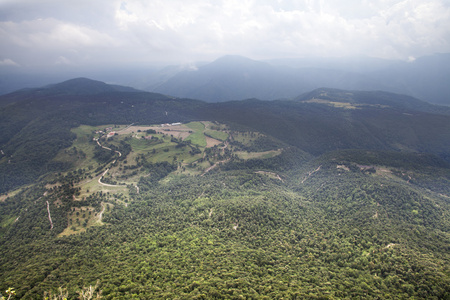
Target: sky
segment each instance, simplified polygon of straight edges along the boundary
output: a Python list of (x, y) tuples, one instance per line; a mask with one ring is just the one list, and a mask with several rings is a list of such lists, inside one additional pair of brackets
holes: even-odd
[(272, 0), (79, 0), (0, 0), (0, 68), (79, 68), (91, 66), (122, 66), (183, 63), (194, 61), (210, 61), (227, 54), (246, 56), (255, 59), (306, 57), (333, 57), (366, 56), (390, 59), (413, 60), (421, 56), (437, 53), (450, 52), (450, 0)]

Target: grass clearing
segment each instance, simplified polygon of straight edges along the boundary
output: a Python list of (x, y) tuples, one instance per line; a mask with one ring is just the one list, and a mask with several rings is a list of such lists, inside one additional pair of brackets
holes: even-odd
[(97, 193), (95, 192), (100, 192), (114, 194), (121, 193), (128, 197), (129, 193), (128, 189), (126, 185), (110, 186), (105, 186), (98, 183), (98, 177), (89, 180), (85, 182), (80, 185), (81, 189), (80, 195), (76, 198), (80, 200), (88, 196)]
[(283, 149), (279, 149), (277, 150), (273, 150), (262, 152), (253, 152), (239, 151), (235, 152), (236, 156), (237, 154), (239, 158), (244, 159), (265, 159), (277, 156), (277, 155), (281, 154), (282, 150)]
[(323, 104), (331, 106), (338, 108), (351, 109), (357, 109), (358, 107), (348, 102), (339, 102), (331, 101), (323, 99), (311, 99), (303, 102), (310, 103), (314, 103)]
[(276, 179), (282, 181), (283, 181), (282, 179), (277, 173), (264, 171), (257, 171), (254, 173), (258, 174), (262, 174), (268, 176), (269, 178)]
[(223, 142), (227, 140), (229, 136), (228, 133), (221, 131), (210, 130), (206, 130), (204, 133), (205, 135)]
[(8, 197), (12, 197), (19, 193), (22, 189), (23, 188), (18, 188), (20, 189), (17, 189), (13, 191), (11, 191), (4, 195), (0, 195), (0, 202), (1, 202), (5, 201)]
[(64, 229), (65, 230), (58, 235), (61, 236), (66, 236), (74, 234), (78, 234), (86, 231), (87, 228), (95, 226), (100, 226), (105, 225), (101, 220), (102, 216), (109, 211), (115, 206), (110, 203), (102, 203), (102, 211), (98, 212), (94, 208), (90, 206), (76, 207), (72, 208), (72, 209), (68, 216), (68, 227)]
[(133, 152), (138, 152), (142, 153), (143, 152), (147, 152), (151, 150), (159, 145), (164, 144), (165, 140), (169, 140), (161, 135), (153, 135), (153, 136), (158, 138), (158, 140), (150, 140), (139, 138), (132, 138), (126, 141), (132, 148)]
[(245, 145), (250, 145), (251, 143), (259, 138), (264, 136), (263, 134), (252, 132), (237, 132), (232, 134), (233, 140), (241, 143)]
[(199, 122), (192, 122), (185, 125), (190, 128), (194, 130), (194, 132), (188, 136), (185, 140), (189, 140), (192, 144), (197, 145), (201, 147), (206, 147), (207, 144), (206, 139), (204, 134), (205, 126), (203, 123)]
[(0, 227), (3, 228), (7, 227), (12, 224), (14, 223), (14, 221), (18, 218), (14, 216), (7, 217), (9, 216), (5, 216), (5, 218), (3, 218), (0, 224)]
[(191, 123), (187, 123), (186, 126), (194, 130), (195, 131), (199, 131), (203, 132), (205, 129), (205, 125), (201, 122), (189, 122)]
[(97, 127), (82, 125), (78, 127), (70, 130), (77, 136), (70, 147), (62, 150), (58, 153), (54, 159), (54, 161), (71, 163), (74, 167), (79, 168), (97, 168), (99, 165), (93, 158), (96, 145), (92, 140), (95, 135), (94, 132), (104, 128), (106, 126), (111, 126), (113, 125), (97, 126)]
[(223, 145), (225, 144), (221, 141), (216, 139), (210, 138), (212, 137), (205, 136), (207, 144), (207, 148), (210, 148), (216, 146)]
[(18, 193), (31, 186), (32, 185), (25, 185), (21, 187), (16, 189), (17, 190), (10, 191), (5, 195), (0, 195), (0, 202), (2, 202), (6, 200), (7, 198), (12, 197), (18, 194)]

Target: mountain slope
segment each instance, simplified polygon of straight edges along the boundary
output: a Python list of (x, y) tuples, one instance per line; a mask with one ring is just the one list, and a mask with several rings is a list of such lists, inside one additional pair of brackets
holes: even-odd
[(54, 84), (39, 88), (32, 88), (24, 89), (1, 96), (0, 101), (0, 107), (19, 101), (23, 101), (26, 99), (36, 99), (48, 96), (52, 97), (59, 96), (85, 96), (108, 93), (121, 92), (143, 92), (133, 88), (117, 85), (112, 85), (99, 81), (93, 80), (86, 78), (75, 78), (60, 83)]
[(210, 102), (218, 102), (228, 100), (234, 100), (251, 97), (259, 97), (267, 93), (267, 89), (261, 92), (256, 92), (257, 86), (263, 81), (267, 80), (267, 74), (271, 72), (271, 66), (265, 63), (255, 61), (239, 56), (225, 56), (209, 64), (200, 67), (196, 70), (188, 71), (184, 71), (171, 78), (155, 89), (155, 91), (173, 96), (206, 100)]
[[(118, 194), (97, 193), (81, 201), (73, 201), (71, 197), (78, 197), (78, 179), (83, 181), (84, 173), (69, 172), (56, 180), (56, 186), (30, 188), (0, 204), (3, 212), (10, 218), (20, 217), (18, 221), (5, 226), (1, 237), (0, 280), (17, 288), (19, 298), (36, 299), (46, 291), (54, 291), (63, 283), (72, 297), (78, 287), (98, 281), (106, 299), (138, 297), (143, 298), (228, 298), (241, 296), (256, 298), (307, 298), (330, 297), (342, 298), (363, 297), (367, 299), (410, 297), (423, 299), (447, 297), (450, 284), (448, 273), (449, 218), (450, 209), (447, 197), (422, 188), (418, 184), (422, 171), (406, 164), (391, 166), (389, 159), (367, 166), (359, 165), (365, 159), (363, 151), (354, 159), (355, 154), (336, 152), (309, 162), (297, 161), (297, 152), (285, 152), (278, 158), (253, 160), (253, 164), (242, 162), (248, 168), (236, 170), (237, 163), (231, 162), (205, 176), (170, 175), (149, 185), (148, 191), (140, 182), (141, 192), (133, 195), (125, 206)], [(110, 225), (90, 227), (81, 234), (57, 237), (69, 218), (75, 220), (75, 213), (83, 221), (88, 213), (97, 214), (104, 210), (103, 221)], [(431, 167), (425, 162), (417, 164), (434, 174), (443, 170), (448, 175), (439, 187), (449, 186), (448, 168)], [(50, 231), (46, 200), (50, 208), (55, 228)], [(258, 164), (274, 166), (262, 171)], [(405, 172), (415, 180), (400, 177)], [(270, 177), (274, 171), (281, 179)], [(378, 154), (371, 151), (372, 159)]]
[[(314, 155), (318, 155), (331, 150), (356, 148), (361, 149), (375, 149), (405, 151), (431, 152), (444, 158), (448, 159), (450, 121), (449, 116), (436, 113), (430, 113), (399, 106), (398, 102), (390, 102), (385, 98), (383, 93), (372, 92), (367, 99), (372, 103), (378, 98), (382, 104), (369, 104), (356, 107), (342, 102), (338, 97), (331, 102), (307, 101), (281, 101), (267, 102), (254, 100), (220, 103), (210, 106), (209, 115), (218, 120), (227, 120), (241, 124), (276, 137), (289, 144), (294, 145)], [(402, 95), (396, 97), (402, 100)]]
[(410, 96), (382, 91), (365, 91), (345, 90), (326, 88), (319, 88), (294, 98), (296, 101), (312, 103), (320, 103), (335, 106), (346, 107), (351, 108), (352, 105), (356, 105), (356, 107), (361, 108), (365, 106), (380, 107), (402, 110), (405, 114), (408, 110), (413, 111), (427, 112), (450, 115), (450, 107), (434, 105)]
[(284, 98), (290, 98), (303, 92), (322, 86), (338, 87), (352, 89), (357, 87), (370, 89), (376, 86), (362, 76), (351, 72), (335, 70), (328, 70), (313, 68), (298, 69), (285, 67), (276, 67), (264, 62), (261, 62), (238, 56), (225, 56), (209, 64), (201, 66), (196, 71), (184, 71), (174, 76), (153, 90), (160, 93), (176, 96), (199, 99), (211, 102), (220, 102), (230, 100), (237, 100), (249, 98), (258, 98), (264, 100), (270, 100)]
[(367, 149), (424, 152), (433, 154), (449, 161), (450, 125), (448, 109), (436, 107), (409, 97), (379, 92), (356, 92), (333, 90), (318, 90), (300, 97), (295, 101), (275, 101), (271, 102), (254, 100), (208, 104), (200, 101), (183, 99), (172, 99), (166, 96), (144, 92), (113, 92), (115, 88), (98, 82), (81, 79), (42, 89), (22, 91), (0, 97), (5, 106), (0, 113), (0, 147), (2, 151), (0, 163), (0, 177), (2, 192), (16, 185), (30, 182), (36, 177), (61, 166), (46, 165), (59, 149), (66, 147), (74, 137), (69, 130), (81, 124), (93, 125), (104, 124), (154, 124), (202, 120), (215, 120), (255, 129), (315, 155), (338, 149)]
[(53, 166), (49, 165), (50, 161), (60, 149), (68, 146), (74, 137), (69, 130), (81, 124), (99, 124), (119, 123), (123, 124), (155, 122), (159, 123), (184, 121), (188, 119), (189, 113), (199, 105), (199, 101), (189, 100), (183, 101), (171, 99), (163, 95), (145, 92), (126, 92), (116, 91), (116, 87), (93, 81), (82, 79), (70, 81), (44, 88), (20, 91), (0, 97), (0, 102), (5, 106), (1, 109), (0, 126), (0, 183), (2, 193), (10, 187), (31, 182), (37, 177), (47, 172), (67, 167), (59, 165)]

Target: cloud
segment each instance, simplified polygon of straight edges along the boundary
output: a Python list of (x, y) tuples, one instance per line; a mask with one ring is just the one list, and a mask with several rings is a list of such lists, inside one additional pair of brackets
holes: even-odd
[(116, 42), (106, 34), (93, 29), (75, 24), (68, 23), (53, 19), (36, 19), (36, 20), (17, 22), (19, 23), (9, 22), (0, 22), (0, 36), (2, 40), (13, 45), (20, 46), (26, 48), (37, 48), (41, 49), (52, 48), (85, 47), (101, 46), (108, 47)]
[(19, 66), (19, 64), (18, 64), (12, 60), (10, 59), (2, 59), (4, 60), (0, 60), (0, 66)]
[(17, 61), (22, 61), (24, 65), (36, 65), (44, 63), (50, 63), (63, 56), (70, 56), (75, 60), (82, 61), (96, 53), (101, 52), (106, 52), (120, 44), (120, 41), (110, 37), (107, 33), (101, 32), (91, 28), (54, 19), (35, 19), (35, 20), (16, 22), (0, 22), (0, 39), (4, 47), (2, 54), (12, 57)]
[(336, 1), (216, 1), (172, 1), (168, 4), (156, 1), (146, 2), (130, 0), (122, 3), (127, 6), (126, 13), (120, 13), (116, 16), (121, 28), (131, 33), (142, 31), (135, 41), (139, 42), (154, 38), (157, 42), (165, 41), (167, 46), (184, 46), (192, 53), (214, 53), (219, 54), (244, 52), (248, 55), (281, 55), (302, 56), (314, 54), (325, 55), (349, 55), (362, 54), (381, 57), (406, 58), (411, 55), (421, 55), (429, 52), (446, 51), (450, 50), (450, 7), (441, 1), (429, 1), (425, 2), (416, 0), (394, 1), (353, 1), (343, 4)]
[(59, 56), (55, 62), (56, 65), (73, 65), (73, 63), (67, 58), (63, 56)]
[(0, 53), (19, 62), (31, 62), (31, 53), (42, 56), (41, 62), (55, 62), (60, 57), (65, 57), (74, 64), (90, 63), (109, 60), (115, 63), (169, 61), (173, 60), (212, 59), (224, 54), (239, 54), (257, 58), (309, 56), (338, 56), (361, 55), (389, 58), (407, 59), (437, 52), (450, 52), (450, 4), (443, 0), (349, 0), (345, 2), (326, 0), (190, 0), (152, 1), (130, 0), (62, 1), (50, 0), (2, 0), (0, 4), (0, 40), (5, 52)]

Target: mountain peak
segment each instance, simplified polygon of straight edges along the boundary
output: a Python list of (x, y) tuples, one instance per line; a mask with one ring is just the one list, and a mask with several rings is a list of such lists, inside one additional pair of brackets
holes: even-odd
[(49, 91), (68, 94), (78, 95), (95, 94), (114, 91), (112, 87), (103, 82), (90, 79), (82, 77), (72, 79), (59, 83), (51, 85), (46, 87)]
[(226, 55), (221, 57), (220, 57), (213, 62), (213, 63), (216, 62), (256, 62), (256, 61), (247, 57), (239, 55)]
[(259, 66), (269, 66), (269, 64), (264, 62), (254, 60), (247, 57), (236, 55), (227, 55), (219, 58), (209, 64), (204, 66), (206, 68), (212, 67), (214, 68), (221, 67), (221, 68), (225, 67), (235, 69), (245, 68)]
[(101, 85), (105, 85), (107, 84), (101, 81), (95, 80), (89, 78), (83, 77), (77, 77), (79, 78), (75, 78), (64, 81), (60, 83), (55, 84), (52, 86), (60, 85), (58, 86), (65, 85), (77, 85), (75, 84), (86, 85), (92, 84)]
[(51, 85), (45, 87), (48, 91), (66, 94), (75, 95), (83, 95), (98, 94), (102, 93), (118, 91), (129, 92), (137, 92), (138, 90), (129, 87), (114, 85), (106, 84), (105, 82), (94, 80), (88, 78), (82, 77), (71, 79), (66, 81), (59, 83)]

